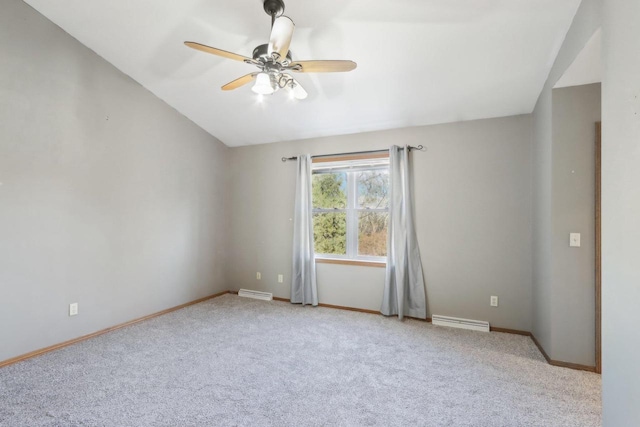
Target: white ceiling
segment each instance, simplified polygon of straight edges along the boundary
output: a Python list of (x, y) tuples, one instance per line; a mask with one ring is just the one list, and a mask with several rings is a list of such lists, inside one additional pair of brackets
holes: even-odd
[(554, 86), (556, 88), (573, 86), (597, 83), (602, 81), (601, 43), (602, 36), (602, 32), (599, 28), (593, 35), (581, 51)]
[(255, 69), (249, 65), (192, 50), (182, 44), (187, 39), (251, 57), (253, 47), (268, 42), (271, 19), (263, 12), (261, 0), (183, 0), (179, 1), (137, 0), (24, 0), (73, 36), (227, 145), (236, 146), (420, 125), (504, 116), (531, 112), (581, 0), (286, 0), (286, 13), (296, 24), (291, 49), (295, 59), (351, 59), (358, 63), (358, 68), (350, 73), (295, 75), (310, 94), (305, 101), (290, 101), (284, 92), (269, 96), (260, 104), (248, 85), (234, 91), (222, 92), (220, 86)]

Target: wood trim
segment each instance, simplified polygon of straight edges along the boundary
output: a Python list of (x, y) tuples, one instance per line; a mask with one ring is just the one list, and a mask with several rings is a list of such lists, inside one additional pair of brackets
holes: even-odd
[(551, 359), (550, 358), (542, 346), (532, 333), (531, 332), (530, 336), (534, 343), (537, 347), (540, 352), (548, 363), (551, 363)]
[(594, 366), (590, 366), (559, 361), (554, 360), (550, 360), (549, 363), (550, 365), (560, 367), (572, 369), (576, 370), (580, 370), (589, 372), (596, 373), (596, 367)]
[(316, 263), (325, 264), (333, 264), (350, 265), (372, 267), (379, 267), (386, 268), (386, 262), (364, 261), (336, 259), (320, 258), (316, 258), (315, 261)]
[[(548, 363), (553, 366), (568, 368), (576, 370), (580, 370), (597, 373), (596, 367), (571, 363), (567, 362), (557, 361), (550, 358), (539, 342), (531, 332), (506, 328), (496, 327), (490, 327), (491, 332), (496, 332), (513, 334), (530, 337)], [(335, 309), (359, 312), (370, 314), (382, 315), (379, 311), (343, 306), (320, 303), (317, 306)], [(433, 319), (429, 318), (423, 319), (406, 316), (404, 317), (431, 323)], [(273, 301), (290, 302), (290, 299), (279, 297), (273, 297)]]
[(170, 308), (142, 317), (135, 319), (85, 335), (40, 349), (12, 358), (0, 362), (0, 368), (20, 362), (34, 357), (66, 347), (119, 329), (147, 320), (196, 304), (227, 294), (230, 291), (225, 291)]
[[(336, 309), (365, 313), (370, 314), (375, 314), (379, 315), (380, 313), (379, 311), (343, 306), (320, 303), (317, 306), (322, 307)], [(277, 301), (286, 302), (290, 302), (290, 299), (279, 297), (273, 296), (273, 300)]]
[(532, 336), (531, 332), (525, 331), (506, 328), (496, 327), (490, 326), (490, 331), (493, 332), (506, 333), (525, 336)]
[(568, 368), (576, 370), (581, 370), (590, 372), (597, 373), (595, 366), (590, 366), (560, 361), (554, 360), (550, 358), (540, 343), (531, 332), (530, 336), (533, 341), (547, 362), (549, 364), (553, 366)]
[(596, 122), (595, 153), (595, 336), (595, 353), (596, 373), (602, 373), (601, 348), (601, 324), (602, 320), (601, 301), (602, 274), (601, 263), (601, 122)]
[[(360, 312), (362, 313), (379, 315), (384, 316), (379, 310), (373, 310), (357, 308), (345, 306), (336, 305), (321, 303), (317, 306), (322, 307), (336, 309), (340, 310)], [(428, 317), (423, 319), (424, 318), (419, 318), (408, 316), (403, 316), (406, 318), (424, 322), (431, 323), (432, 319)], [(290, 301), (285, 299), (281, 299), (285, 301)], [(389, 317), (394, 317), (393, 315)]]
[(363, 154), (340, 156), (322, 157), (312, 158), (312, 163), (320, 163), (341, 161), (360, 160), (366, 159), (385, 158), (389, 158), (389, 152), (385, 152), (383, 153), (377, 153)]
[(404, 318), (406, 318), (419, 321), (430, 323), (432, 323), (432, 318), (428, 317), (424, 318), (419, 318), (408, 316), (404, 316)]
[[(320, 303), (319, 302), (318, 306), (323, 307), (343, 310), (359, 312), (370, 314), (374, 314), (381, 315), (380, 311), (365, 309), (356, 308), (352, 307), (328, 304)], [(530, 332), (526, 331), (504, 328), (496, 327), (492, 327), (489, 329), (493, 332), (509, 333), (512, 334), (527, 336), (533, 336)], [(424, 318), (417, 318), (409, 316), (403, 316), (406, 318), (422, 321), (424, 321), (428, 323), (432, 323), (432, 318), (428, 317), (423, 319)], [(286, 298), (278, 297), (273, 297), (273, 300), (285, 302), (290, 302), (290, 300)]]
[[(237, 294), (237, 291), (228, 290), (205, 297), (142, 317), (83, 336), (57, 344), (37, 350), (0, 362), (0, 368), (44, 354), (113, 331), (156, 317), (202, 302), (227, 294)], [(551, 360), (535, 337), (531, 332), (517, 330), (505, 328), (491, 327), (491, 331), (521, 335), (530, 336), (533, 341), (547, 362), (551, 365), (561, 367), (598, 373), (595, 367), (571, 363)], [(382, 315), (379, 311), (321, 303), (318, 305), (321, 307), (379, 315)], [(290, 302), (288, 298), (277, 297), (273, 296), (273, 301)], [(405, 317), (431, 323), (431, 318), (422, 319), (405, 316)]]
[[(335, 305), (322, 303), (319, 303), (318, 306), (321, 307), (336, 309), (350, 311), (359, 312), (369, 314), (382, 315), (380, 311), (350, 307), (346, 306)], [(408, 318), (421, 321), (432, 322), (431, 318), (421, 319), (423, 318), (418, 318), (407, 316), (404, 318)], [(273, 300), (285, 302), (290, 302), (290, 300), (285, 298), (277, 297), (273, 297)]]
[(356, 308), (344, 306), (335, 305), (322, 303), (319, 303), (318, 306), (327, 308), (343, 310), (348, 311), (352, 311), (370, 314), (374, 314), (379, 315), (381, 314), (380, 311), (366, 309)]

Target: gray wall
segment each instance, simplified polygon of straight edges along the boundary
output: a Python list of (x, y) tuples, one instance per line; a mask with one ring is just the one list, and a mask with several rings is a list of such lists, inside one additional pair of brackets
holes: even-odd
[[(0, 258), (0, 361), (227, 289), (224, 273), (226, 214), (224, 201), (227, 148), (22, 2), (3, 0), (0, 22)], [(80, 315), (68, 317), (68, 304), (78, 301)]]
[[(280, 157), (304, 153), (318, 154), (384, 148), (394, 144), (426, 145), (428, 152), (413, 152), (416, 223), (426, 282), (429, 313), (488, 320), (492, 325), (530, 331), (531, 324), (531, 116), (522, 116), (439, 125), (237, 148), (231, 149), (231, 171), (233, 184), (229, 279), (233, 287), (272, 291), (277, 296), (288, 298), (291, 263), (291, 219), (293, 211), (295, 183), (295, 163), (281, 163)], [(376, 310), (380, 308), (384, 276), (384, 268), (318, 264), (319, 302)], [(489, 304), (490, 295), (500, 296), (500, 307), (492, 308)], [(277, 283), (277, 273), (285, 273), (285, 283)], [(262, 272), (262, 280), (256, 280), (256, 271)]]
[(603, 134), (602, 193), (603, 236), (602, 255), (603, 281), (603, 421), (604, 427), (640, 426), (640, 366), (638, 362), (640, 350), (640, 334), (637, 329), (640, 322), (640, 261), (638, 243), (640, 236), (640, 53), (639, 45), (640, 35), (640, 3), (636, 0), (604, 0), (603, 39), (604, 72), (603, 77)]
[[(595, 366), (595, 123), (601, 121), (601, 87), (600, 83), (552, 90), (552, 116), (553, 124), (552, 208), (553, 228), (552, 250), (554, 266), (553, 288), (553, 330), (552, 339), (553, 359), (591, 366)], [(569, 235), (573, 231), (581, 234), (581, 247), (569, 247)]]
[[(593, 303), (588, 302), (590, 296), (584, 296), (580, 303), (571, 299), (571, 292), (588, 285), (580, 281), (580, 276), (584, 276), (589, 266), (581, 261), (590, 249), (583, 247), (579, 250), (568, 253), (566, 230), (574, 225), (584, 227), (581, 214), (576, 216), (571, 209), (566, 210), (555, 202), (572, 191), (571, 186), (576, 184), (580, 176), (581, 192), (589, 192), (584, 186), (589, 179), (584, 162), (580, 162), (580, 168), (572, 168), (574, 161), (570, 156), (562, 160), (564, 153), (560, 141), (554, 141), (554, 132), (561, 132), (560, 128), (554, 129), (554, 113), (560, 118), (564, 113), (554, 108), (553, 86), (573, 61), (593, 34), (601, 25), (601, 0), (583, 0), (578, 10), (539, 97), (533, 113), (533, 314), (533, 333), (550, 357), (555, 360), (594, 366), (594, 349), (591, 345), (593, 338), (588, 338), (593, 330), (593, 325), (584, 317)], [(567, 171), (579, 169), (578, 175), (565, 180), (560, 176)], [(567, 264), (558, 261), (564, 256), (572, 257), (576, 254), (581, 254)], [(573, 149), (580, 150), (574, 144), (566, 147), (570, 154)], [(593, 123), (588, 129), (583, 128), (585, 132), (593, 132)], [(581, 200), (578, 204), (587, 206), (588, 200)], [(591, 138), (583, 141), (585, 145), (594, 142)], [(573, 334), (572, 339), (563, 339)], [(583, 160), (589, 156), (583, 153)]]

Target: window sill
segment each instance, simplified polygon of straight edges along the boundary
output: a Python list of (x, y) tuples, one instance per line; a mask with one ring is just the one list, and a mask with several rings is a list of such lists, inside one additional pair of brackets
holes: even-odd
[(333, 264), (351, 265), (371, 267), (379, 267), (386, 268), (386, 262), (371, 261), (353, 260), (343, 259), (321, 258), (315, 258), (316, 264), (320, 263)]

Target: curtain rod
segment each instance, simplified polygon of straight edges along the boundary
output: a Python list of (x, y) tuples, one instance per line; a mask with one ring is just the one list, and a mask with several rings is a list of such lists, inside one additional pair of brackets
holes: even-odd
[[(342, 156), (364, 154), (369, 154), (386, 152), (390, 151), (387, 149), (380, 150), (374, 150), (351, 152), (329, 154), (315, 155), (310, 157), (317, 158), (338, 156)], [(422, 144), (416, 147), (412, 146), (408, 146), (409, 151), (413, 150), (426, 151)], [(297, 160), (298, 156), (294, 156), (290, 157), (281, 157), (282, 162), (285, 162), (289, 160)], [(401, 149), (405, 149), (402, 146)]]

